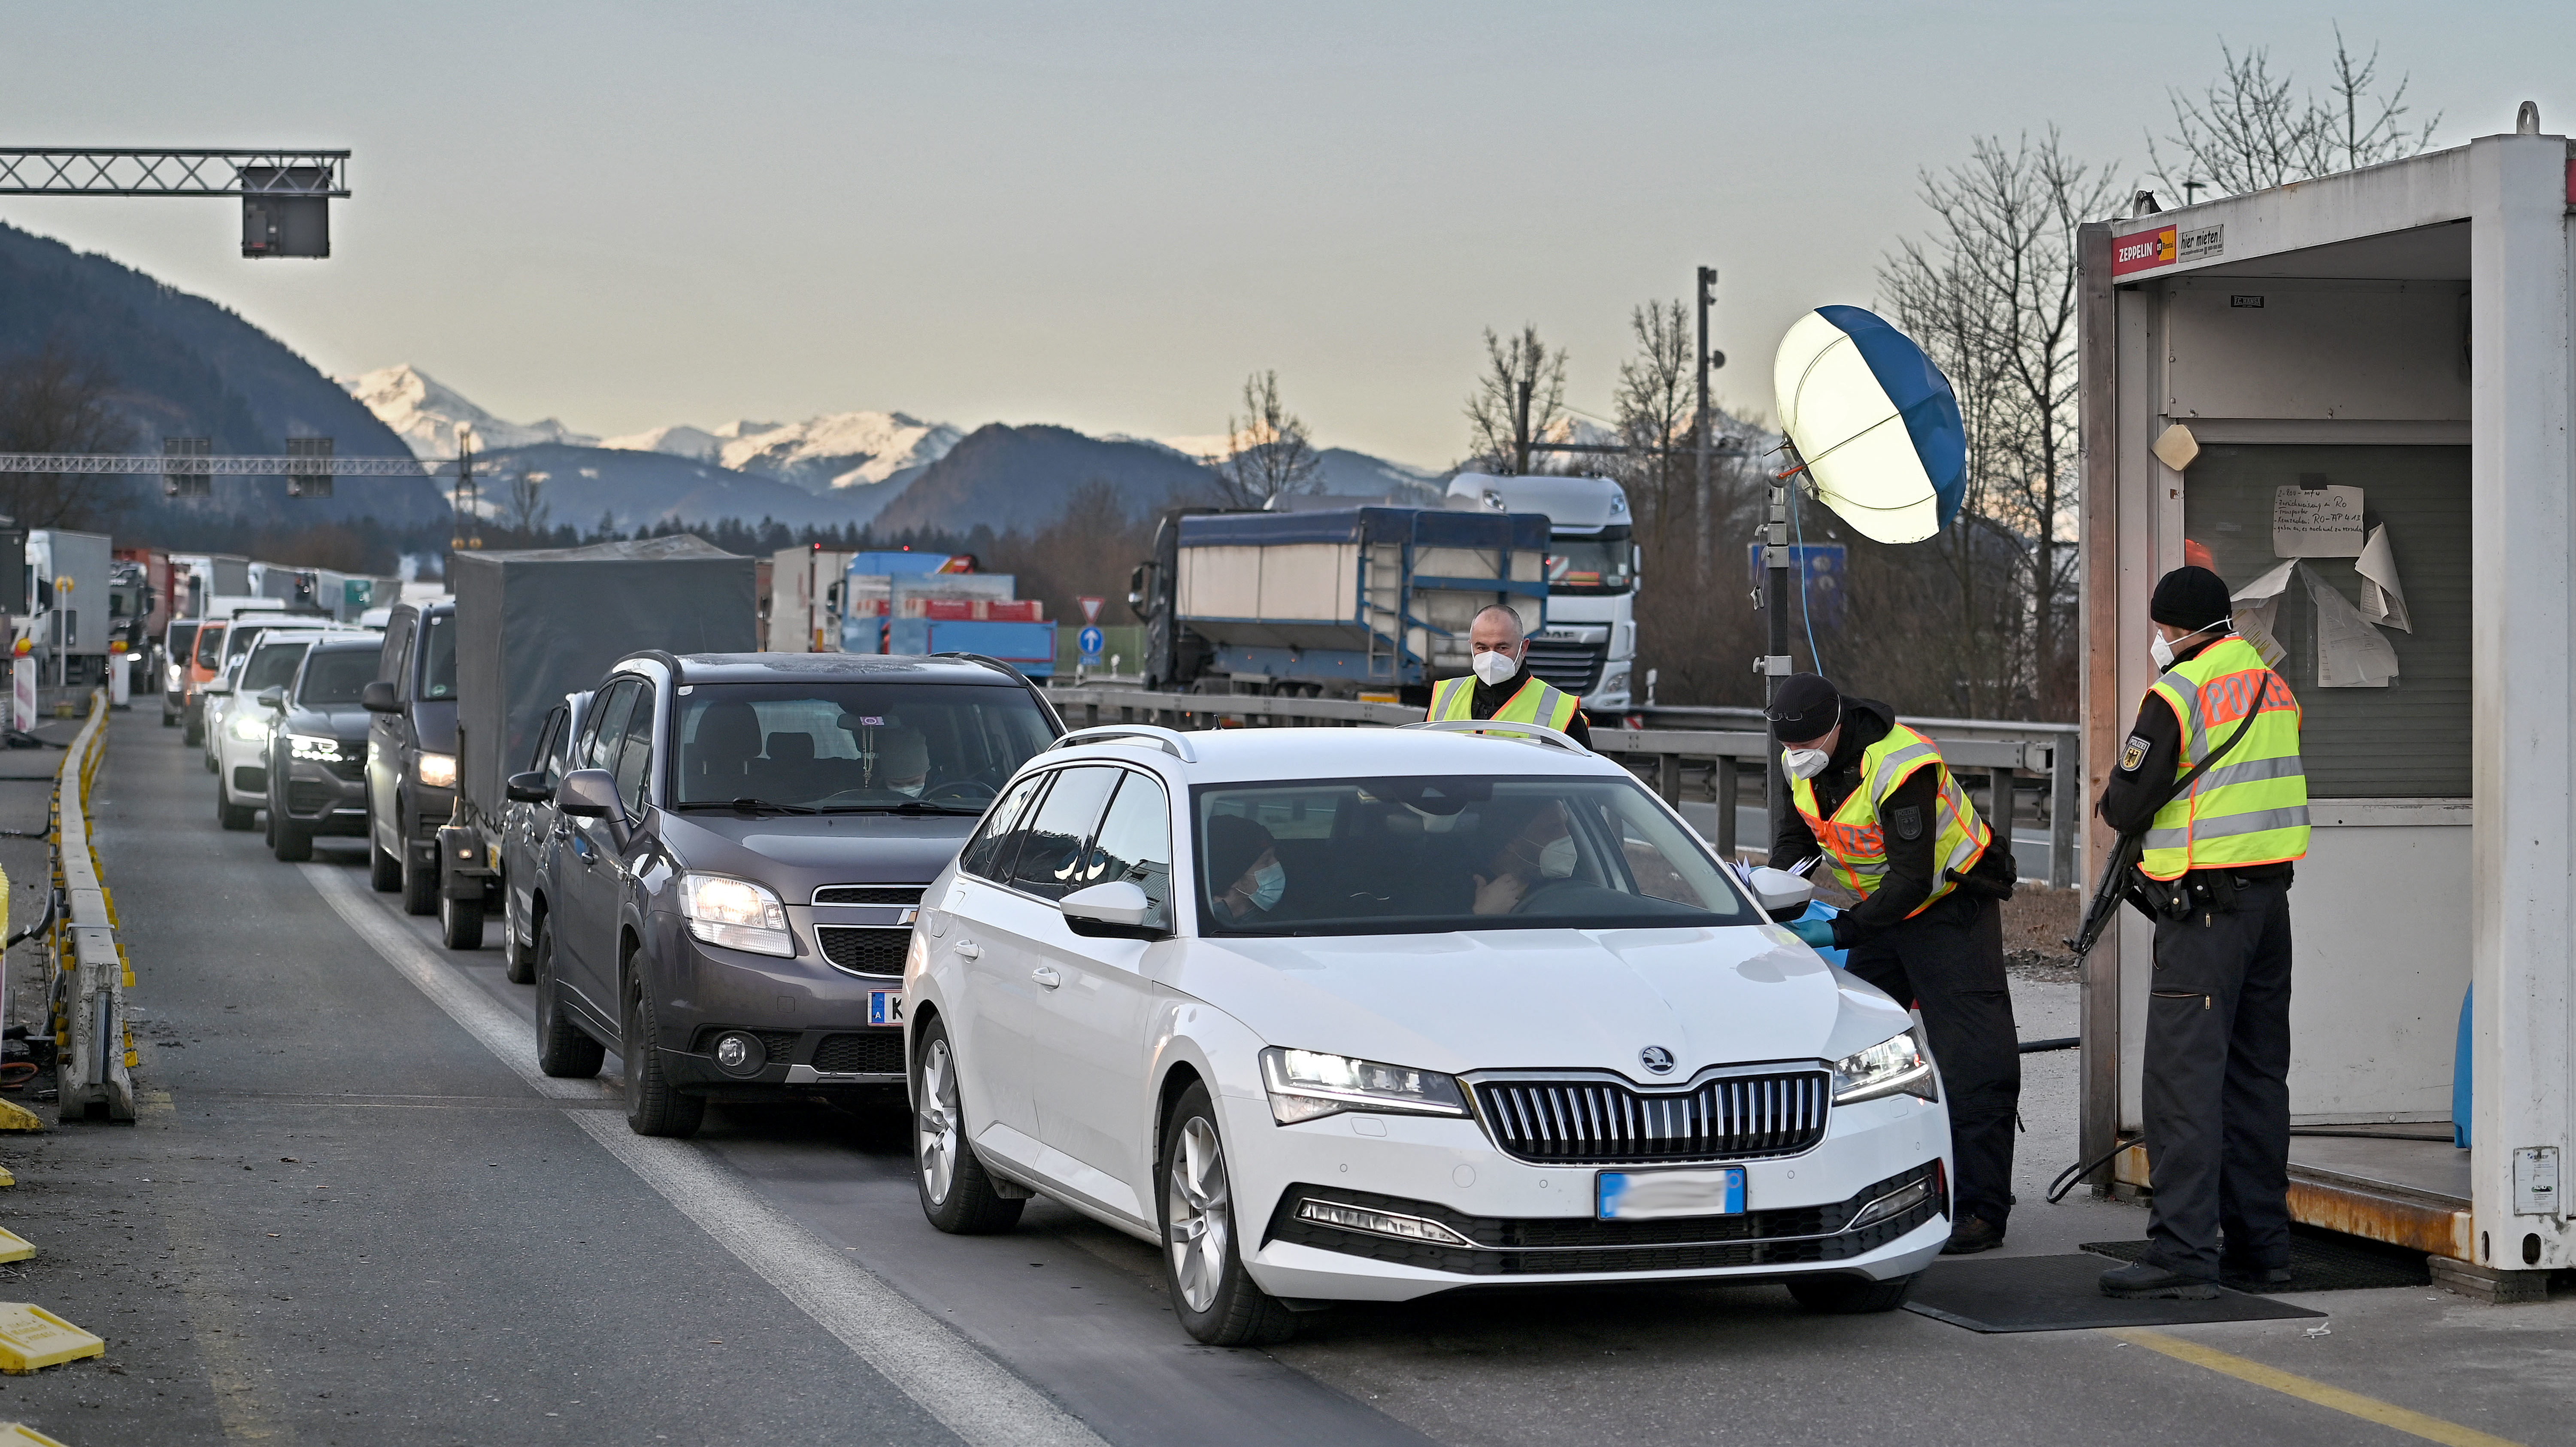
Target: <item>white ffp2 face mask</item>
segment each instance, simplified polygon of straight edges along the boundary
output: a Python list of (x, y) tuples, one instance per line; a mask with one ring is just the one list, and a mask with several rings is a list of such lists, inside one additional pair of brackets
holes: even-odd
[(1577, 849), (1569, 834), (1552, 841), (1541, 848), (1537, 861), (1540, 875), (1545, 878), (1560, 879), (1572, 877), (1577, 861)]
[[(2151, 641), (2150, 649), (2151, 657), (2160, 672), (2171, 669), (2176, 661), (2174, 643), (2182, 640), (2168, 641), (2159, 633)], [(2214, 623), (2181, 636), (2186, 639), (2214, 628), (2224, 627), (2225, 623)]]
[(1519, 660), (1510, 654), (1496, 650), (1475, 653), (1471, 661), (1472, 670), (1479, 679), (1489, 686), (1498, 686), (1517, 672), (1520, 666)]
[(1823, 772), (1831, 758), (1825, 751), (1808, 748), (1792, 748), (1783, 750), (1783, 767), (1790, 778), (1801, 780), (1811, 779)]

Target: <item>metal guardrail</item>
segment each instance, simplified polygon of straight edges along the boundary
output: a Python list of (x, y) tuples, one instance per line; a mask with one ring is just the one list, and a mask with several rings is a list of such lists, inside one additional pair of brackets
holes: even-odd
[(90, 788), (103, 757), (109, 708), (106, 690), (95, 691), (88, 719), (64, 755), (55, 786), (55, 885), (63, 904), (55, 923), (54, 1023), (58, 1055), (59, 1117), (66, 1122), (102, 1112), (110, 1121), (135, 1120), (136, 1098), (131, 1072), (137, 1061), (126, 1016), (124, 990), (132, 981), (117, 935), (113, 901), (103, 882), (86, 812)]
[[(1974, 788), (1982, 774), (1989, 816), (2009, 822), (2010, 812), (1997, 804), (2014, 796), (2017, 779), (2033, 776), (2044, 783), (2050, 834), (2048, 884), (2070, 888), (2077, 883), (2076, 849), (2081, 815), (2080, 735), (2078, 725), (1910, 718), (1905, 721), (1937, 739), (1945, 761), (1964, 786)], [(1333, 699), (1169, 693), (1130, 687), (1080, 684), (1046, 690), (1069, 727), (1148, 723), (1182, 730), (1230, 726), (1393, 726), (1421, 720), (1420, 707)], [(1737, 806), (1757, 801), (1770, 758), (1768, 735), (1758, 729), (1719, 730), (1594, 727), (1593, 750), (1627, 764), (1671, 803), (1682, 803), (1686, 788), (1717, 807), (1714, 846), (1730, 857), (1737, 851)], [(1726, 710), (1747, 715), (1758, 724), (1758, 710)], [(1671, 716), (1675, 711), (1658, 709), (1647, 716)], [(1748, 778), (1756, 795), (1744, 797)]]

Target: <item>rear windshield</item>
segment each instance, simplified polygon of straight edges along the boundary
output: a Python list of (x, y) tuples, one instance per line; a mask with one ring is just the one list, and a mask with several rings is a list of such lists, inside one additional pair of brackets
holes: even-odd
[(170, 624), (165, 645), (169, 657), (184, 657), (191, 653), (198, 625), (194, 622)]
[(431, 616), (426, 622), (422, 651), (424, 660), (420, 698), (433, 700), (453, 699), (457, 696), (456, 677), (456, 633), (454, 616), (451, 612)]
[(1717, 861), (1635, 782), (1612, 778), (1429, 776), (1306, 781), (1246, 786), (1202, 786), (1194, 792), (1201, 919), (1208, 934), (1336, 935), (1525, 928), (1661, 927), (1752, 923), (1757, 917)]
[(222, 624), (215, 624), (208, 627), (197, 637), (196, 666), (210, 670), (216, 668), (223, 658), (223, 639), (227, 628)]
[(358, 702), (364, 686), (375, 679), (378, 660), (377, 650), (370, 648), (339, 648), (314, 651), (306, 661), (297, 695), (298, 703), (314, 706), (348, 705)]
[(255, 649), (245, 667), (239, 687), (243, 692), (253, 694), (271, 687), (283, 687), (290, 684), (311, 640), (268, 644)]
[(934, 684), (816, 682), (692, 685), (679, 700), (676, 803), (718, 804), (739, 800), (825, 809), (880, 810), (914, 804), (943, 811), (980, 815), (1018, 766), (1052, 741), (1053, 732), (1034, 700), (1020, 687)]

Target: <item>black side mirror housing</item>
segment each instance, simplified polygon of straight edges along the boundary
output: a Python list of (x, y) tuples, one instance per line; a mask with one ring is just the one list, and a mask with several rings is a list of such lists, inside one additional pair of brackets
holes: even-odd
[(513, 802), (543, 803), (554, 798), (555, 790), (547, 781), (544, 771), (527, 771), (510, 775), (505, 784), (506, 798)]
[(399, 711), (400, 705), (395, 696), (392, 682), (388, 680), (376, 680), (365, 684), (361, 696), (361, 706), (368, 711), (378, 713), (393, 713)]
[(553, 797), (562, 813), (573, 818), (592, 819), (623, 815), (622, 807), (618, 799), (613, 775), (605, 769), (579, 769), (566, 774), (554, 791)]
[(261, 691), (256, 698), (256, 702), (262, 707), (273, 710), (282, 710), (285, 703), (285, 690), (281, 687), (271, 687)]

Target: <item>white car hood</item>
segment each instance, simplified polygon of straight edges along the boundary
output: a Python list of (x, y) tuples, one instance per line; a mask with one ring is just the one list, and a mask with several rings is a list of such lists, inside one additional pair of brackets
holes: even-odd
[[(1173, 984), (1239, 1019), (1269, 1044), (1337, 1053), (1445, 1072), (1502, 1069), (1606, 1069), (1648, 1084), (1671, 1084), (1710, 1064), (1839, 1058), (1903, 1031), (1909, 1017), (1896, 1003), (1771, 925), (1650, 929), (1522, 929), (1430, 934), (1190, 941)], [(1649, 1045), (1670, 1049), (1678, 1066), (1669, 1076), (1647, 1072), (1639, 1055)]]

